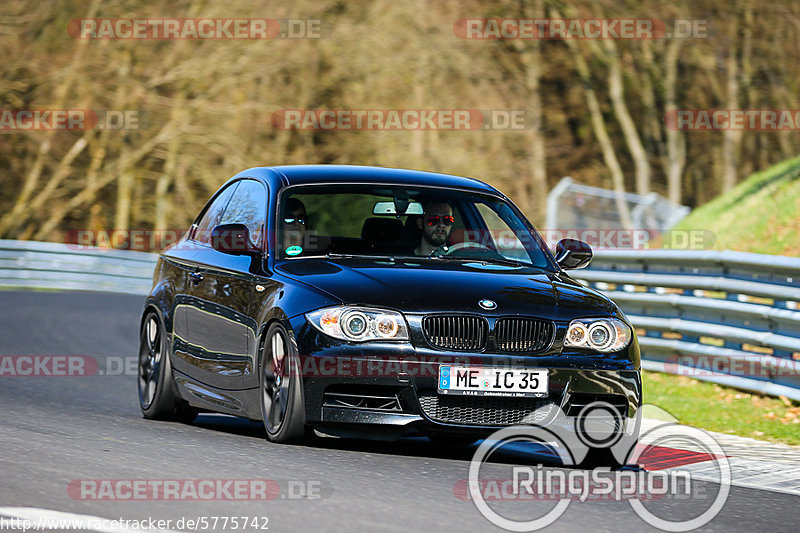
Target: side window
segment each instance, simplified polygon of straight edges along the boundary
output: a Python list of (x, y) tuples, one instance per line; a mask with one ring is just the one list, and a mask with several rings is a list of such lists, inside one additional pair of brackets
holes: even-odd
[(242, 224), (247, 225), (252, 243), (258, 248), (262, 249), (266, 220), (267, 208), (265, 187), (260, 183), (253, 180), (242, 180), (232, 196), (218, 224)]
[(202, 243), (211, 244), (211, 231), (218, 225), (224, 211), (232, 195), (241, 182), (237, 182), (229, 186), (218, 195), (208, 207), (198, 224), (197, 228), (192, 239)]

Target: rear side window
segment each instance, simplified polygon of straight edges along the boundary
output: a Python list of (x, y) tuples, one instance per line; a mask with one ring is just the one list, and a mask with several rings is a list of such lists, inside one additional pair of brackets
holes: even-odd
[(251, 241), (253, 245), (260, 249), (262, 248), (267, 213), (266, 190), (262, 184), (253, 180), (243, 180), (232, 195), (218, 224), (243, 224), (248, 227)]
[(241, 182), (235, 182), (218, 194), (207, 208), (201, 218), (193, 235), (193, 240), (202, 243), (211, 244), (211, 232), (219, 223), (231, 197)]

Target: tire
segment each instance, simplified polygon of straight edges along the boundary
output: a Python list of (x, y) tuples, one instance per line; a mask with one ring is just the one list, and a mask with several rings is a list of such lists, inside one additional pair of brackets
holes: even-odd
[(286, 329), (278, 323), (274, 323), (268, 328), (265, 338), (259, 372), (260, 378), (260, 393), (262, 417), (268, 441), (278, 443), (297, 443), (305, 440), (309, 432), (305, 425), (305, 415), (298, 355)]
[(198, 410), (179, 397), (173, 380), (169, 354), (169, 345), (166, 335), (166, 329), (160, 315), (151, 309), (145, 316), (140, 334), (140, 343), (138, 373), (138, 388), (140, 407), (144, 418), (155, 420), (171, 420), (190, 423), (197, 417)]

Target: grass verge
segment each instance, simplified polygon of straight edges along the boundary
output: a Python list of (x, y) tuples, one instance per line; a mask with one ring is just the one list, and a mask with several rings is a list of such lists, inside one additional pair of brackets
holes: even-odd
[(755, 173), (732, 189), (696, 209), (678, 224), (673, 230), (705, 230), (713, 232), (716, 238), (715, 249), (726, 249), (775, 255), (800, 256), (800, 156), (784, 161), (762, 171)]
[(800, 445), (800, 405), (785, 398), (766, 397), (682, 376), (643, 371), (644, 403), (656, 405), (671, 414), (682, 424), (718, 432), (795, 445)]

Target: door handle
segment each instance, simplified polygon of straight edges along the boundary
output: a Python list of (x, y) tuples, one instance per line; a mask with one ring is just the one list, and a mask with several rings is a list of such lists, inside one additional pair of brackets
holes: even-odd
[(191, 272), (189, 275), (195, 285), (196, 285), (203, 281), (204, 277), (202, 273), (198, 272)]

